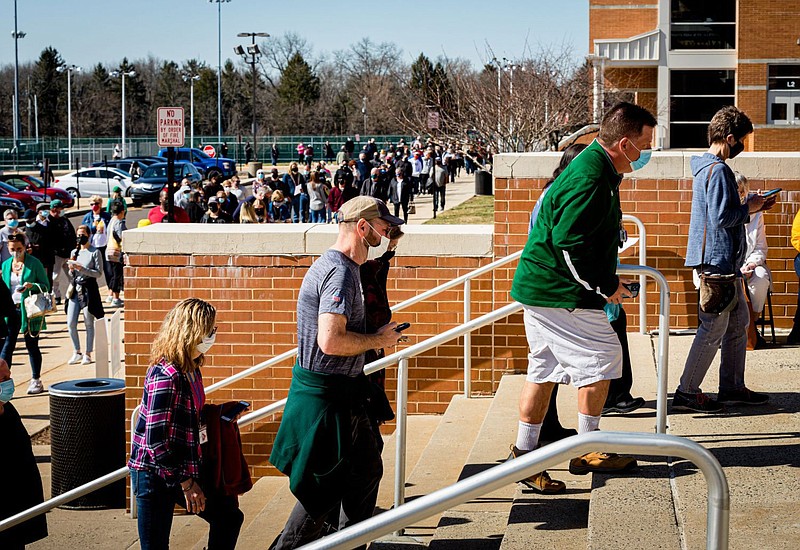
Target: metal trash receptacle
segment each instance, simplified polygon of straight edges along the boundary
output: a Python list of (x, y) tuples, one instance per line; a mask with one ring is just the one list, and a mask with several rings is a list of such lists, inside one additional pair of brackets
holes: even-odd
[[(49, 389), (51, 444), (51, 484), (52, 496), (57, 496), (125, 466), (126, 461), (125, 406), (125, 380), (109, 378), (95, 378), (63, 382), (51, 385)], [(60, 506), (67, 509), (124, 508), (126, 495), (124, 479)]]
[(483, 170), (477, 170), (475, 173), (475, 195), (493, 195), (492, 176), (490, 172)]

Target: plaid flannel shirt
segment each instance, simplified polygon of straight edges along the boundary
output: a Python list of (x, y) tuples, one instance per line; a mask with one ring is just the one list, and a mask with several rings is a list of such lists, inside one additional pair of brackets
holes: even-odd
[[(188, 377), (171, 364), (163, 360), (150, 367), (146, 375), (140, 412), (132, 438), (131, 456), (128, 465), (131, 469), (153, 471), (169, 484), (176, 484), (190, 477), (199, 478), (200, 469), (199, 418)], [(200, 377), (200, 371), (196, 370), (196, 376)], [(202, 380), (199, 385), (202, 389)]]

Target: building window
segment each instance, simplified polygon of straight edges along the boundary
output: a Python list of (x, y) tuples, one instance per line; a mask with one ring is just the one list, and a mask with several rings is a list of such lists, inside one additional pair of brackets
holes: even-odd
[(790, 125), (800, 125), (800, 65), (794, 64), (787, 64), (783, 65), (769, 65), (768, 96), (768, 124)]
[(728, 50), (736, 48), (736, 0), (671, 0), (671, 35), (670, 46), (672, 50)]
[(735, 104), (735, 71), (729, 70), (672, 70), (670, 74), (670, 148), (700, 148), (707, 147), (707, 128), (714, 114), (723, 106)]

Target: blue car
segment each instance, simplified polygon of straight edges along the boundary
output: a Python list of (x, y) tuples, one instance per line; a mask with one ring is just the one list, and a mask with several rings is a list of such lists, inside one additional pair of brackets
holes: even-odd
[[(130, 189), (130, 195), (133, 205), (137, 207), (150, 202), (158, 205), (160, 192), (167, 184), (167, 162), (153, 164), (145, 169), (141, 177), (131, 184)], [(191, 183), (199, 183), (203, 180), (202, 176), (192, 163), (186, 162), (176, 162), (174, 166), (174, 178), (176, 183), (180, 183), (184, 177), (189, 179)]]
[[(176, 161), (182, 161), (191, 162), (205, 177), (209, 179), (215, 174), (225, 179), (237, 174), (235, 160), (227, 158), (212, 158), (200, 149), (196, 148), (176, 148)], [(165, 158), (167, 157), (167, 149), (159, 149), (158, 156)]]

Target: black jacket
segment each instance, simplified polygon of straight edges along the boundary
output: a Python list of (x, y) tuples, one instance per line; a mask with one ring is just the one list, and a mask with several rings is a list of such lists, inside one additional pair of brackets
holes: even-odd
[(53, 245), (56, 255), (62, 258), (68, 258), (72, 249), (74, 248), (76, 241), (76, 232), (70, 220), (62, 216), (56, 217), (48, 216), (48, 228), (52, 231)]
[[(25, 228), (25, 234), (28, 239), (31, 255), (40, 261), (46, 268), (50, 268), (54, 265), (56, 252), (55, 247), (56, 236), (52, 227), (48, 224), (46, 227), (37, 221), (34, 226)], [(70, 254), (68, 249), (63, 258)], [(74, 236), (71, 244), (74, 246), (75, 242)]]

